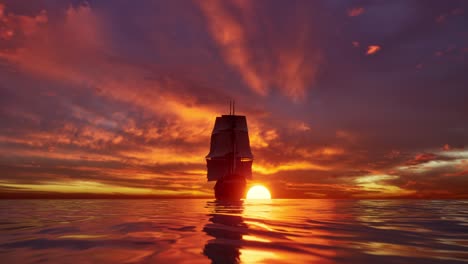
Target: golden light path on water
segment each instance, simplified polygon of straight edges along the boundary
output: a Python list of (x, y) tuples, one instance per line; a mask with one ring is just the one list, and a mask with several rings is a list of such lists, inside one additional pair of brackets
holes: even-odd
[(104, 199), (0, 200), (0, 212), (8, 212), (8, 221), (0, 221), (0, 235), (2, 259), (6, 263), (34, 263), (42, 261), (46, 258), (48, 263), (206, 263), (382, 263), (465, 263), (468, 256), (468, 221), (467, 200), (409, 200), (297, 199), (257, 199), (234, 202), (225, 202), (208, 199), (120, 199), (116, 200)]

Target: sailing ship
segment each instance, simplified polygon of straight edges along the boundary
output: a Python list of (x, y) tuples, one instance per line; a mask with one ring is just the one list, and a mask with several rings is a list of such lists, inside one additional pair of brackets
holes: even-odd
[(246, 180), (252, 178), (252, 169), (253, 157), (250, 147), (247, 123), (246, 116), (235, 115), (235, 102), (230, 103), (230, 111), (229, 115), (223, 115), (216, 118), (214, 127), (211, 135), (210, 152), (206, 157), (207, 167), (207, 175), (208, 181), (216, 181), (214, 189), (216, 200), (239, 200), (245, 197), (246, 187)]

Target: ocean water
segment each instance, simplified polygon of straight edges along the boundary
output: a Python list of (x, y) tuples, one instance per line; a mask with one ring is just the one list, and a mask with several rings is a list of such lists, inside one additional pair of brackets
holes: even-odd
[(218, 203), (212, 200), (0, 200), (0, 263), (232, 263), (446, 263), (468, 263), (468, 201), (462, 200), (295, 200), (247, 201), (232, 204)]

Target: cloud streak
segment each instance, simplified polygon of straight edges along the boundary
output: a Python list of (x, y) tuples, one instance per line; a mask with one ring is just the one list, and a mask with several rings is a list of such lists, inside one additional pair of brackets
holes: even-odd
[(317, 47), (311, 47), (310, 33), (311, 29), (301, 20), (306, 16), (305, 12), (301, 12), (298, 7), (291, 9), (291, 14), (299, 18), (295, 21), (284, 21), (285, 23), (289, 22), (298, 27), (289, 43), (265, 43), (263, 48), (254, 45), (262, 31), (267, 33), (266, 39), (279, 39), (283, 32), (275, 32), (270, 29), (275, 25), (266, 19), (264, 27), (255, 24), (255, 17), (264, 15), (259, 13), (261, 9), (251, 2), (225, 1), (212, 0), (197, 2), (206, 18), (208, 28), (214, 40), (224, 56), (226, 62), (239, 72), (245, 83), (255, 92), (260, 95), (265, 96), (271, 92), (273, 88), (279, 89), (284, 94), (294, 100), (302, 100), (315, 81), (318, 66), (322, 61), (322, 57)]

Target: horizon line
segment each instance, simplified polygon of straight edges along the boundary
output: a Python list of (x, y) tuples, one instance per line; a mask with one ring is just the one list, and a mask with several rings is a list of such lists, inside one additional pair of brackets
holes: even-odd
[[(62, 200), (93, 199), (106, 199), (110, 200), (115, 199), (130, 199), (134, 200), (143, 199), (215, 199), (214, 195), (205, 195), (201, 196), (191, 195), (161, 195), (153, 194), (149, 195), (147, 194), (138, 195), (134, 194), (119, 194), (121, 193), (109, 194), (83, 193), (13, 193), (9, 192), (3, 193), (0, 192), (0, 200), (28, 200), (51, 199), (57, 200), (62, 199)], [(293, 196), (289, 197), (281, 196), (279, 197), (273, 197), (272, 200), (277, 199), (301, 199), (318, 200), (322, 199), (341, 200), (468, 200), (468, 196), (452, 197), (433, 197), (427, 196), (423, 197), (411, 196), (399, 196), (385, 197), (381, 196), (369, 197), (345, 197), (341, 196), (331, 197), (303, 197)]]

